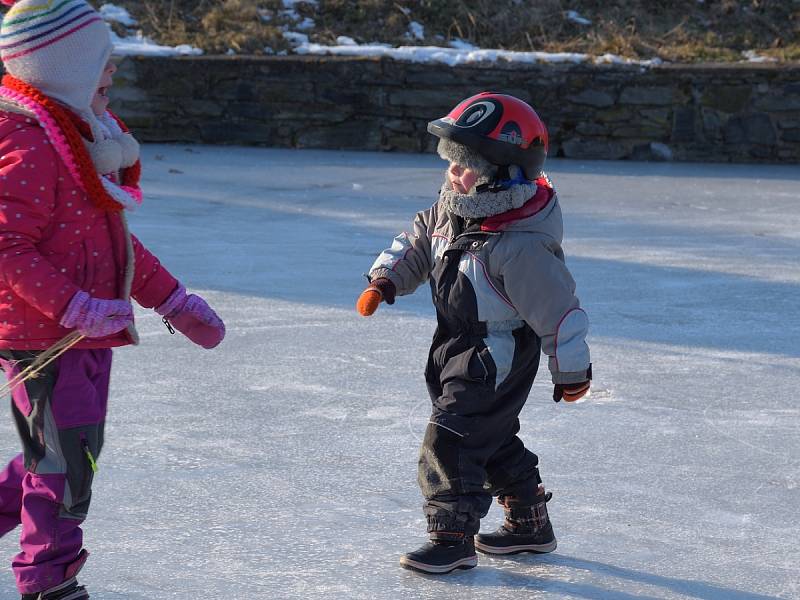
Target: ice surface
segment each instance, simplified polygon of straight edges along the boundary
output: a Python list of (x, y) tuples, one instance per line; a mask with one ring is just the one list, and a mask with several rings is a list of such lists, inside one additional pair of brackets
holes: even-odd
[[(798, 311), (800, 292), (800, 171), (795, 167), (690, 165), (549, 161), (565, 214), (565, 250), (590, 322), (595, 378), (592, 398), (576, 406), (553, 403), (545, 367), (522, 414), (522, 437), (541, 458), (542, 474), (555, 499), (549, 504), (560, 546), (554, 555), (481, 560), (477, 569), (441, 578), (422, 577), (398, 568), (399, 555), (424, 541), (421, 498), (415, 482), (417, 451), (429, 409), (422, 374), (434, 320), (426, 288), (365, 320), (352, 308), (374, 256), (434, 198), (445, 165), (435, 156), (147, 145), (144, 150), (146, 205), (131, 218), (131, 228), (192, 289), (205, 295), (228, 322), (228, 338), (217, 351), (205, 351), (167, 332), (156, 315), (140, 311), (141, 347), (116, 351), (106, 449), (102, 455), (85, 542), (93, 554), (82, 576), (95, 598), (109, 600), (182, 599), (475, 599), (522, 598), (755, 600), (800, 597), (800, 437)], [(0, 448), (9, 459), (18, 446), (8, 413), (0, 422)], [(0, 583), (0, 600), (17, 599), (8, 566)], [(16, 552), (16, 531), (0, 542), (5, 557)], [(496, 528), (502, 515), (494, 506), (483, 527)]]

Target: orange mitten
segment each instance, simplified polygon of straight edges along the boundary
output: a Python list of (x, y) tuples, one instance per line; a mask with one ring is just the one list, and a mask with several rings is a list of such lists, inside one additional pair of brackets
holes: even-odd
[(371, 316), (377, 309), (382, 299), (382, 297), (379, 291), (372, 288), (367, 288), (360, 296), (357, 301), (356, 307), (359, 313), (363, 316)]
[(590, 382), (589, 381), (573, 386), (565, 387), (563, 393), (563, 399), (568, 402), (573, 402), (578, 400), (585, 396), (589, 392), (590, 386)]
[(592, 365), (590, 364), (586, 372), (586, 380), (577, 383), (561, 384), (555, 384), (554, 388), (553, 399), (556, 403), (563, 399), (568, 402), (574, 402), (584, 397), (589, 392), (592, 378)]
[(568, 402), (574, 402), (584, 397), (590, 390), (591, 381), (580, 382), (582, 383), (564, 385), (560, 384), (555, 385), (554, 390), (553, 398), (555, 402), (559, 402), (562, 398)]
[(372, 282), (368, 288), (360, 295), (357, 301), (356, 307), (359, 313), (363, 316), (370, 316), (375, 313), (381, 301), (384, 300), (389, 304), (393, 304), (395, 299), (396, 291), (395, 285), (388, 278), (379, 278)]

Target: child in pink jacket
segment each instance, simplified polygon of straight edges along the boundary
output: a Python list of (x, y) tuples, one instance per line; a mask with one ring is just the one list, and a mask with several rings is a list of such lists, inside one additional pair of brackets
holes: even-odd
[(0, 53), (6, 72), (0, 91), (0, 364), (9, 380), (42, 352), (76, 330), (85, 337), (37, 376), (14, 388), (12, 408), (24, 451), (0, 475), (0, 536), (22, 525), (20, 553), (13, 559), (13, 569), (23, 600), (78, 600), (90, 597), (75, 577), (89, 555), (82, 547), (81, 525), (89, 509), (93, 473), (103, 444), (112, 348), (137, 342), (131, 299), (159, 313), (196, 343), (210, 349), (223, 341), (224, 324), (202, 298), (190, 294), (128, 230), (125, 215), (141, 204), (139, 146), (122, 122), (106, 109), (115, 66), (108, 62), (112, 48), (109, 31), (97, 12), (83, 0), (44, 3), (40, 0), (1, 0), (11, 6), (1, 24)]

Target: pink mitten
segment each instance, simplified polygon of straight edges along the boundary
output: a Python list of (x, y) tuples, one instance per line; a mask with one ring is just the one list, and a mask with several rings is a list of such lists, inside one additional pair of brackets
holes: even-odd
[(77, 330), (83, 335), (90, 338), (101, 338), (109, 336), (123, 330), (133, 322), (133, 308), (129, 302), (122, 300), (111, 300), (94, 298), (84, 291), (79, 291), (73, 297), (60, 320), (60, 324), (64, 327)]
[(202, 298), (193, 294), (187, 295), (185, 287), (179, 284), (163, 304), (156, 308), (156, 312), (161, 315), (193, 342), (207, 349), (215, 348), (223, 339), (225, 335), (225, 327), (223, 322)]

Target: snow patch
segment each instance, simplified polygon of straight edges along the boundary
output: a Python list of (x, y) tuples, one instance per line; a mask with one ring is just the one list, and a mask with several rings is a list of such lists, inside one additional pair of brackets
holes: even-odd
[(312, 29), (315, 27), (315, 23), (314, 19), (308, 17), (304, 17), (299, 23), (295, 25), (296, 28), (304, 31)]
[(593, 57), (593, 62), (596, 64), (638, 64), (644, 66), (655, 66), (663, 64), (663, 60), (657, 57), (651, 59), (639, 61), (637, 60), (629, 59), (613, 54), (607, 53), (602, 55)]
[(461, 50), (465, 50), (470, 51), (479, 49), (479, 47), (459, 38), (456, 38), (449, 41), (449, 46), (455, 49)]
[(314, 20), (308, 17), (304, 18), (298, 13), (295, 7), (300, 4), (305, 4), (317, 7), (317, 0), (283, 0), (283, 4), (284, 10), (281, 11), (281, 15), (292, 20), (300, 22), (295, 26), (300, 29), (312, 29), (315, 25)]
[[(451, 48), (435, 46), (406, 46), (392, 47), (386, 44), (342, 45), (330, 46), (307, 42), (307, 36), (290, 38), (296, 45), (296, 54), (385, 57), (405, 61), (423, 63), (442, 63), (451, 66), (484, 62), (539, 63), (571, 63), (576, 64), (588, 62), (653, 66), (661, 63), (661, 59), (643, 60), (634, 60), (610, 54), (597, 57), (581, 53), (520, 52), (495, 49), (479, 49), (472, 47)], [(301, 34), (291, 34), (296, 37)]]
[(309, 45), (309, 39), (308, 35), (302, 33), (290, 31), (283, 31), (283, 37), (292, 44), (297, 46), (302, 47)]
[(583, 26), (589, 26), (592, 24), (591, 20), (587, 19), (574, 10), (569, 10), (565, 12), (565, 16), (569, 21)]
[(409, 24), (409, 35), (414, 38), (418, 40), (424, 40), (425, 36), (424, 31), (424, 26), (416, 21), (411, 21)]
[(749, 62), (754, 63), (765, 63), (778, 62), (775, 57), (760, 55), (754, 50), (748, 50), (742, 52), (743, 57)]
[[(116, 56), (165, 56), (198, 55), (204, 54), (202, 50), (189, 45), (169, 46), (160, 45), (149, 38), (145, 37), (141, 31), (133, 32), (129, 31), (130, 35), (122, 37), (112, 30), (111, 36), (114, 49), (112, 53)], [(126, 9), (107, 2), (100, 7), (99, 12), (105, 21), (119, 23), (127, 28), (134, 28), (138, 23)]]
[(104, 20), (111, 22), (117, 22), (126, 27), (135, 27), (138, 23), (125, 8), (119, 7), (110, 3), (106, 3), (100, 7), (99, 11)]
[(200, 55), (204, 54), (202, 50), (189, 45), (179, 45), (174, 47), (159, 45), (139, 32), (131, 36), (121, 37), (112, 31), (111, 35), (114, 48), (113, 54), (116, 56), (177, 56)]

